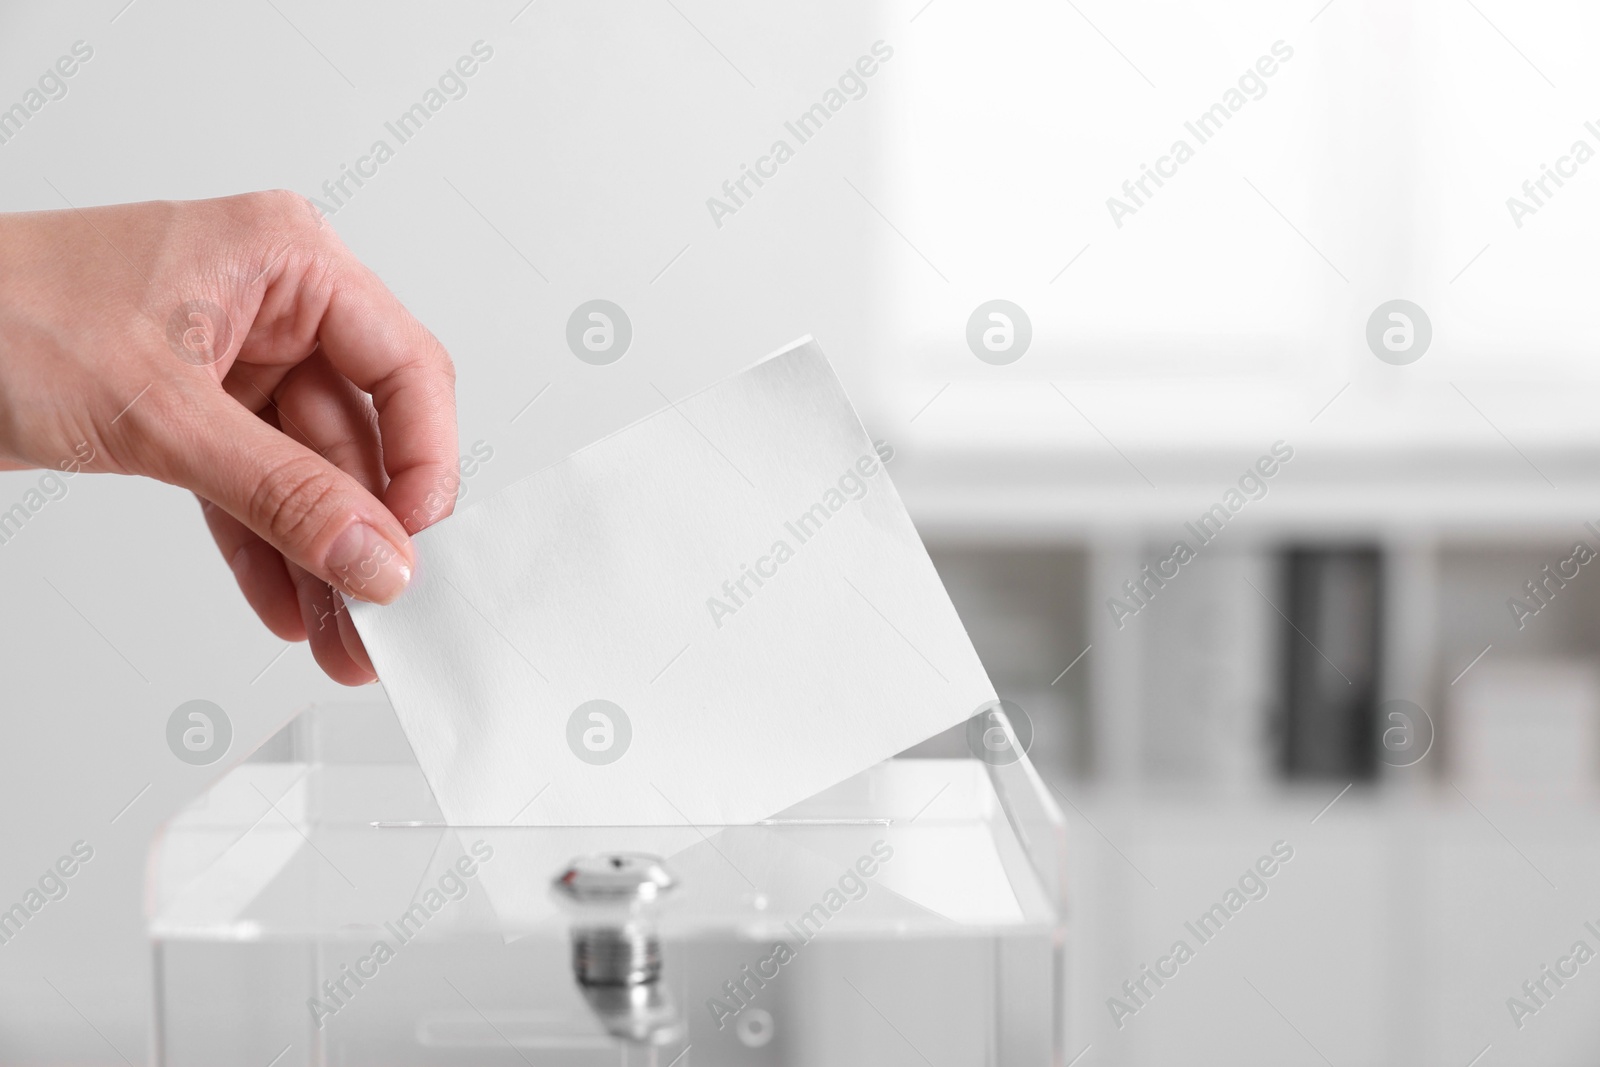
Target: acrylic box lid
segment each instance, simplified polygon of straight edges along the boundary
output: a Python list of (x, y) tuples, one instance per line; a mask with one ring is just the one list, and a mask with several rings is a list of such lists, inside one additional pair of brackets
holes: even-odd
[(151, 846), (147, 908), (152, 939), (181, 941), (368, 940), (373, 936), (441, 938), (495, 935), (508, 941), (565, 932), (572, 918), (551, 885), (574, 858), (606, 852), (659, 856), (676, 882), (658, 903), (661, 936), (802, 937), (825, 923), (830, 937), (936, 937), (965, 934), (1036, 935), (1064, 922), (1062, 817), (1026, 756), (1007, 762), (961, 759), (891, 759), (755, 825), (608, 827), (446, 826), (387, 703), (308, 707), (166, 823)]

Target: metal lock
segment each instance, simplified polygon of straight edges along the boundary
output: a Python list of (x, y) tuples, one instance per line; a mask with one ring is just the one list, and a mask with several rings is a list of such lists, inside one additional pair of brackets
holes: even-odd
[(655, 855), (619, 852), (591, 855), (573, 860), (552, 882), (552, 892), (572, 917), (572, 964), (575, 981), (608, 1033), (627, 1041), (664, 1045), (680, 1038), (684, 1027), (669, 996), (658, 981), (662, 967), (662, 953), (657, 920), (660, 900), (677, 885), (677, 879)]

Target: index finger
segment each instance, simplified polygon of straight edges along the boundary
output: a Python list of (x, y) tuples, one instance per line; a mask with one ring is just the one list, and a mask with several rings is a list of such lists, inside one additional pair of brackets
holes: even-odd
[(451, 513), (459, 486), (454, 366), (442, 344), (411, 314), (373, 272), (340, 245), (337, 267), (328, 280), (329, 290), (317, 333), (322, 347), (334, 368), (371, 396), (378, 415), (383, 464), (390, 480), (383, 502), (413, 535)]

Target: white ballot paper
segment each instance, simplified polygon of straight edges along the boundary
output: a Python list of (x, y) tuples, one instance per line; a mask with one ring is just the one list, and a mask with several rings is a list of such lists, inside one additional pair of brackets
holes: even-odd
[(976, 713), (996, 695), (876, 451), (821, 350), (809, 337), (550, 466), (416, 536), (419, 564), (409, 590), (392, 606), (349, 603), (355, 623), (447, 821), (456, 825), (738, 825), (764, 819)]

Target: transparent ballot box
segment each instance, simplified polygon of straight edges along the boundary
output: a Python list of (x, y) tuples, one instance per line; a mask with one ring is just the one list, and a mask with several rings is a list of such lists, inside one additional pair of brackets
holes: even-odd
[(147, 906), (154, 967), (155, 1061), (165, 1067), (495, 1065), (711, 1065), (1062, 1064), (1065, 940), (1062, 818), (1028, 759), (890, 759), (760, 824), (731, 826), (541, 827), (512, 825), (447, 826), (387, 704), (309, 708), (166, 824), (151, 847)]

